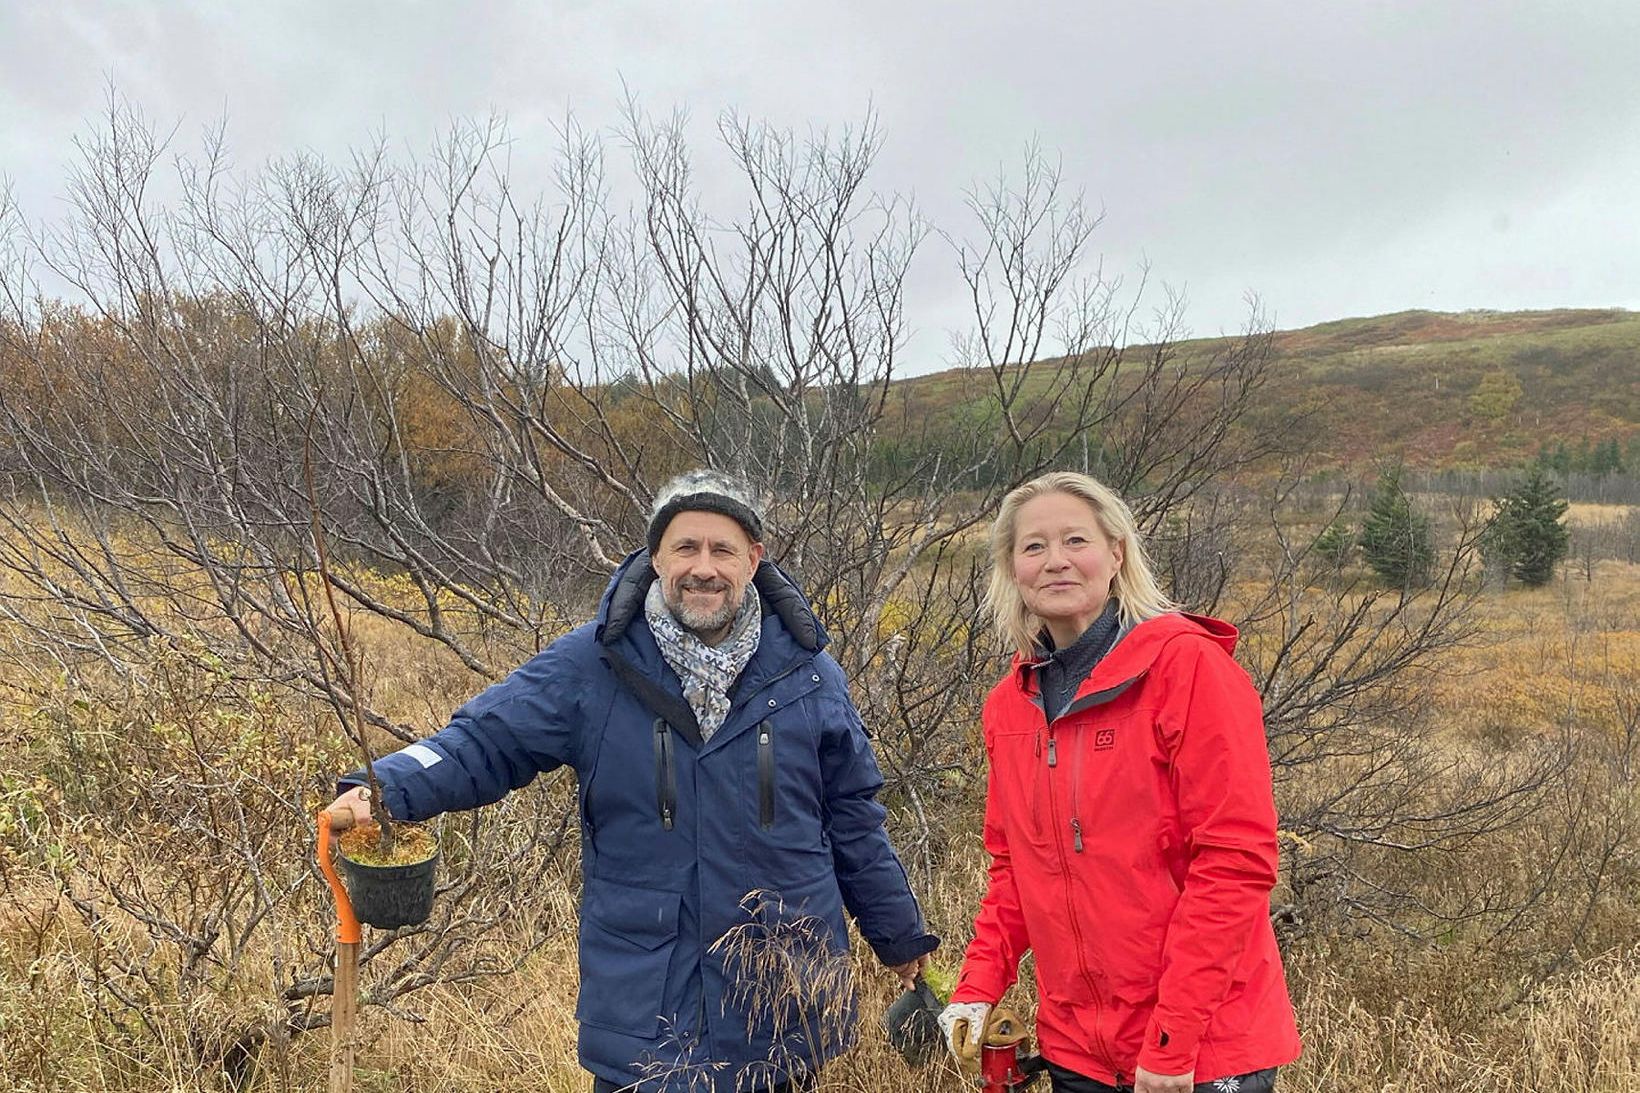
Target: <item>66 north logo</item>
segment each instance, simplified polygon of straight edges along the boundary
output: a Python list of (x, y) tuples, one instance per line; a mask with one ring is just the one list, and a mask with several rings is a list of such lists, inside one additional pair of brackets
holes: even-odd
[(1094, 750), (1109, 750), (1115, 745), (1115, 728), (1102, 728), (1095, 731), (1094, 740)]

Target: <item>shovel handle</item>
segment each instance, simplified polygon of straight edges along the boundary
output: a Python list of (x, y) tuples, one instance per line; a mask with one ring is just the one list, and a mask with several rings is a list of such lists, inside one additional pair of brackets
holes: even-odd
[[(361, 939), (361, 928), (352, 906), (345, 887), (336, 872), (332, 858), (331, 841), (333, 815), (329, 808), (318, 812), (318, 834), (317, 855), (320, 867), (332, 891), (335, 900), (337, 916), (336, 932), (337, 942), (345, 944), (358, 944)], [(345, 822), (335, 825), (340, 829), (351, 826), (352, 816), (348, 814)]]

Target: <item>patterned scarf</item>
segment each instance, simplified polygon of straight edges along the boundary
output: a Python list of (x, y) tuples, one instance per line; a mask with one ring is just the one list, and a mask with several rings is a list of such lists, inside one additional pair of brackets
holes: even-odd
[(664, 658), (682, 682), (684, 696), (695, 714), (703, 740), (707, 740), (724, 723), (730, 708), (729, 690), (755, 653), (760, 636), (762, 616), (760, 598), (750, 583), (727, 636), (718, 646), (709, 646), (679, 623), (665, 602), (661, 582), (658, 578), (648, 589), (644, 607), (646, 620)]

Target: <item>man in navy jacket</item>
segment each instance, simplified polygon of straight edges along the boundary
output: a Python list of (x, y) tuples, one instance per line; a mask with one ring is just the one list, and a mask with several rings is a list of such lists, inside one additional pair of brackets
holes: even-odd
[[(583, 880), (580, 933), (579, 1058), (594, 1076), (593, 1093), (803, 1089), (823, 1063), (853, 1042), (854, 1012), (847, 980), (846, 908), (881, 962), (908, 985), (936, 947), (884, 828), (885, 811), (875, 798), (883, 780), (839, 666), (823, 649), (827, 638), (799, 590), (763, 553), (761, 515), (744, 484), (715, 472), (696, 470), (671, 481), (657, 497), (646, 548), (628, 557), (613, 576), (594, 621), (573, 631), (459, 709), (443, 730), (374, 764), (385, 808), (394, 819), (413, 821), (489, 803), (566, 763), (578, 776)], [(356, 773), (336, 803), (362, 822), (371, 805)]]

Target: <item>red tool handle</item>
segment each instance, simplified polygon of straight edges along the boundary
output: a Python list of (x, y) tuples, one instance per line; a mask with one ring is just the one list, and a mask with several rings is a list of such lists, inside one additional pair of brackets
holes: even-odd
[(1027, 1058), (1021, 1056), (1024, 1040), (1003, 1044), (985, 1044), (981, 1050), (981, 1073), (983, 1093), (1016, 1093), (1027, 1088), (1044, 1066), (1039, 1056), (1032, 1055)]
[(1017, 1076), (1017, 1049), (1015, 1045), (999, 1046), (982, 1046), (981, 1071), (984, 1093), (1008, 1093)]

